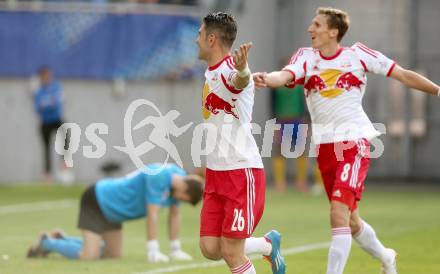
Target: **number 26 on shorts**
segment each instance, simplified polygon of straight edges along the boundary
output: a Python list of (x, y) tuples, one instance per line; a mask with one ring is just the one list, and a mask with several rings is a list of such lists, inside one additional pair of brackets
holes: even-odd
[(231, 231), (243, 231), (245, 226), (245, 221), (243, 216), (242, 215), (243, 210), (242, 209), (238, 210), (237, 208), (235, 209), (234, 210), (234, 220), (231, 227)]

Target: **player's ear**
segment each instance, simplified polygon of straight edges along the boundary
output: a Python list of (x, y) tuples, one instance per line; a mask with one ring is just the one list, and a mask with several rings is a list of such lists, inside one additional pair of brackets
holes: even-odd
[(339, 31), (337, 28), (333, 28), (335, 29), (330, 29), (329, 32), (330, 37), (333, 38), (337, 38)]
[(211, 48), (214, 45), (217, 38), (215, 34), (213, 33), (209, 33), (207, 36), (208, 44)]

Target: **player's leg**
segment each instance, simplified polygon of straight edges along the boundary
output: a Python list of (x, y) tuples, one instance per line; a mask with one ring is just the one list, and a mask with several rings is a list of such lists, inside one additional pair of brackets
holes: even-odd
[(354, 239), (359, 245), (362, 249), (375, 258), (381, 261), (382, 265), (382, 273), (389, 274), (397, 274), (396, 258), (397, 254), (393, 249), (387, 248), (383, 246), (383, 245), (377, 237), (375, 231), (370, 225), (360, 218), (358, 209), (352, 213), (350, 221), (350, 225), (352, 229)]
[[(106, 244), (103, 240), (104, 232), (122, 230), (122, 225), (118, 223), (112, 223), (107, 220), (99, 207), (95, 192), (95, 186), (93, 185), (88, 188), (83, 194), (81, 198), (79, 219), (78, 222), (78, 228), (81, 229), (83, 236), (83, 249), (81, 250), (80, 259), (88, 260), (92, 260), (100, 258), (106, 248)], [(119, 238), (117, 236), (115, 242), (117, 242)], [(114, 245), (116, 243), (110, 243)]]
[[(263, 237), (253, 238), (249, 238), (258, 224), (264, 211), (265, 187), (265, 177), (263, 169), (253, 168), (228, 171), (224, 181), (227, 185), (222, 189), (224, 198), (226, 196), (225, 207), (225, 217), (223, 223), (222, 236), (222, 256), (228, 264), (233, 272), (239, 270), (248, 269), (249, 273), (254, 273), (252, 264), (248, 259), (245, 254), (254, 253), (265, 255), (270, 262), (274, 262), (272, 265), (272, 272), (280, 274), (285, 273), (285, 268), (284, 259), (281, 255), (280, 250), (280, 234), (275, 231), (271, 231)], [(228, 258), (234, 256), (234, 259), (229, 260)]]
[(329, 250), (328, 259), (327, 274), (342, 274), (350, 252), (352, 242), (351, 233), (350, 226), (349, 228), (350, 211), (349, 207), (345, 204), (338, 201), (332, 201), (331, 204), (330, 216), (332, 232), (332, 237), (331, 244)]
[(83, 245), (81, 250), (79, 254), (79, 259), (84, 260), (95, 260), (100, 258), (101, 256), (101, 243), (102, 239), (101, 235), (95, 232), (87, 230), (82, 230), (83, 241)]
[(79, 255), (82, 248), (82, 242), (78, 241), (72, 241), (66, 238), (53, 238), (46, 235), (41, 242), (41, 248), (44, 253), (49, 254), (50, 252), (54, 252), (59, 254), (67, 258), (72, 259), (79, 259)]
[(200, 239), (200, 247), (201, 251), (205, 258), (212, 260), (218, 260), (222, 259), (221, 248), (221, 241), (219, 237), (207, 236), (202, 236)]
[(224, 211), (223, 207), (224, 199), (219, 196), (216, 192), (216, 184), (219, 179), (216, 175), (217, 172), (206, 168), (206, 176), (204, 193), (203, 198), (203, 203), (200, 218), (200, 249), (205, 258), (212, 260), (219, 260), (222, 258), (221, 251), (221, 241), (220, 239), (222, 231), (222, 225), (224, 217)]
[[(223, 181), (222, 187), (218, 188), (218, 192), (224, 199), (224, 218), (222, 222), (221, 254), (230, 269), (231, 273), (238, 274), (244, 273), (248, 274), (255, 273), (255, 269), (249, 259), (245, 254), (245, 245), (246, 239), (252, 235), (253, 230), (261, 217), (264, 206), (264, 189), (259, 188), (260, 180), (260, 175), (257, 179), (257, 189), (255, 182), (254, 174), (250, 168), (241, 169), (217, 172), (218, 179)], [(259, 206), (254, 215), (256, 201)]]
[(221, 253), (223, 258), (228, 265), (232, 274), (255, 274), (256, 271), (252, 263), (249, 258), (245, 255), (244, 251), (244, 247), (246, 239), (237, 239), (222, 237), (221, 240)]
[[(354, 203), (355, 199), (355, 195), (346, 189), (336, 185), (340, 176), (340, 163), (337, 161), (335, 148), (335, 144), (321, 144), (318, 148), (318, 165), (321, 172), (325, 190), (331, 206), (330, 209), (330, 220), (332, 231), (332, 239), (328, 255), (327, 274), (342, 274), (351, 248), (351, 233), (349, 225), (350, 215), (350, 208), (348, 204), (349, 197)], [(343, 159), (348, 161), (351, 159)]]
[(43, 144), (44, 158), (44, 180), (48, 182), (52, 181), (51, 172), (50, 151), (50, 126), (42, 124), (41, 125), (41, 129), (40, 127)]
[(122, 229), (114, 229), (116, 230), (112, 230), (106, 231), (102, 233), (102, 237), (104, 241), (104, 245), (103, 256), (105, 258), (120, 258), (122, 255), (122, 246), (123, 240)]

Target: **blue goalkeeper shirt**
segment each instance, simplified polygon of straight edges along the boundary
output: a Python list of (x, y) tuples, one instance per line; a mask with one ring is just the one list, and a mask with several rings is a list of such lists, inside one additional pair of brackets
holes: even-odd
[[(125, 177), (114, 179), (105, 179), (98, 181), (95, 187), (96, 197), (101, 210), (106, 218), (110, 221), (116, 223), (121, 223), (125, 221), (141, 218), (147, 215), (146, 205), (153, 204), (162, 207), (168, 207), (173, 204), (178, 204), (177, 200), (171, 197), (171, 190), (172, 176), (173, 174), (184, 176), (188, 173), (174, 164), (169, 164), (164, 167), (162, 171), (155, 175), (149, 175), (138, 170), (129, 174)], [(151, 169), (156, 169), (160, 168), (160, 164), (151, 164), (147, 167)]]
[(63, 106), (62, 102), (63, 100), (63, 94), (61, 85), (58, 81), (54, 81), (46, 86), (41, 86), (40, 89), (35, 92), (34, 97), (34, 105), (35, 109), (39, 115), (42, 123), (45, 124), (50, 124), (58, 122), (62, 120), (62, 116)]

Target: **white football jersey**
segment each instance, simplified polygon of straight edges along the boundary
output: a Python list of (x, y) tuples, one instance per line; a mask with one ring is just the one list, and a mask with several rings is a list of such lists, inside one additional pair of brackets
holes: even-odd
[(218, 64), (208, 68), (205, 73), (206, 81), (203, 89), (202, 102), (202, 114), (209, 131), (217, 132), (211, 136), (207, 135), (206, 147), (209, 152), (209, 147), (213, 148), (212, 152), (207, 155), (207, 168), (214, 170), (230, 170), (244, 168), (263, 168), (261, 157), (251, 130), (252, 110), (254, 102), (254, 84), (252, 77), (247, 87), (241, 90), (235, 89), (231, 81), (233, 76), (236, 71), (233, 65), (233, 58), (228, 56)]
[(374, 127), (362, 108), (362, 100), (367, 82), (366, 72), (389, 76), (394, 68), (396, 63), (377, 51), (371, 49), (360, 43), (356, 43), (351, 47), (343, 47), (332, 57), (321, 56), (319, 50), (311, 48), (300, 48), (292, 57), (288, 65), (282, 69), (293, 73), (295, 81), (290, 86), (297, 84), (304, 84), (304, 90), (309, 111), (311, 116), (313, 140), (315, 144), (354, 140), (362, 138), (370, 139), (380, 135)]

